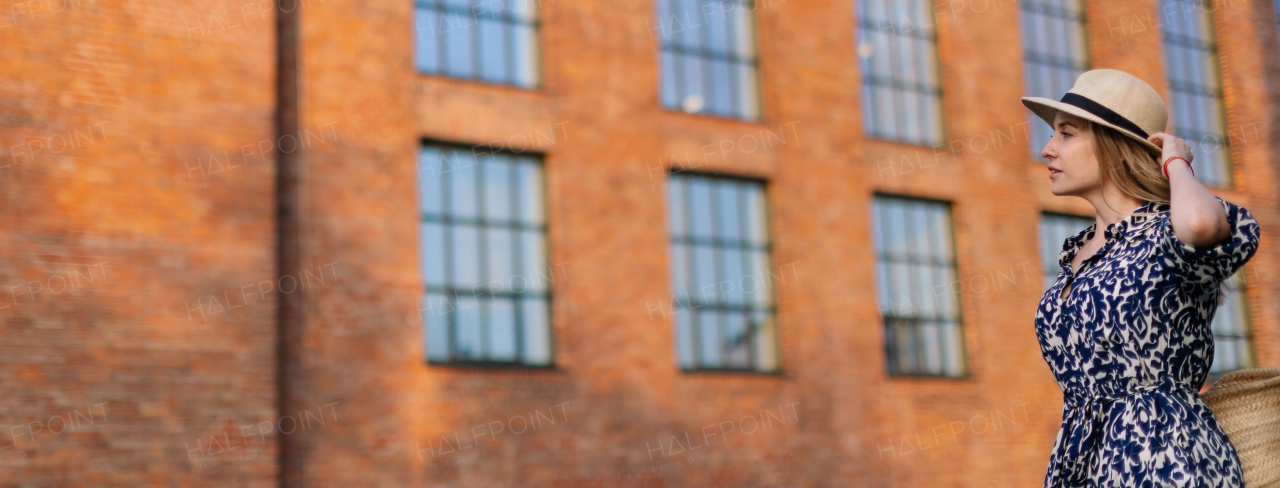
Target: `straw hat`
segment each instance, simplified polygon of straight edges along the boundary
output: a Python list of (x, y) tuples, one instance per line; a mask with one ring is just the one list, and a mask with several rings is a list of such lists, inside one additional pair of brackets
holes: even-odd
[(1114, 69), (1096, 69), (1082, 73), (1076, 80), (1075, 84), (1060, 100), (1038, 97), (1021, 97), (1022, 103), (1053, 127), (1056, 111), (1063, 111), (1116, 130), (1123, 134), (1136, 140), (1158, 157), (1161, 153), (1161, 147), (1146, 139), (1151, 135), (1165, 130), (1168, 118), (1168, 110), (1163, 100), (1155, 89), (1134, 75)]
[(1210, 408), (1214, 416), (1236, 450), (1242, 466), (1246, 488), (1280, 488), (1280, 369), (1247, 369), (1229, 373), (1221, 377), (1200, 397)]

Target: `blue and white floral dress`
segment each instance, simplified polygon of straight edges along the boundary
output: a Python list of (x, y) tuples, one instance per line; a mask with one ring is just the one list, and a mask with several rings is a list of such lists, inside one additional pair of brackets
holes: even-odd
[[(1170, 222), (1169, 204), (1147, 201), (1123, 220), (1107, 226), (1104, 246), (1081, 263), (1082, 271), (1073, 277), (1072, 257), (1094, 235), (1096, 223), (1065, 240), (1058, 260), (1063, 270), (1042, 297), (1035, 315), (1036, 332), (1042, 353), (1064, 393), (1062, 424), (1052, 451), (1044, 487), (1243, 487), (1242, 471), (1235, 449), (1198, 393), (1209, 372), (1215, 349), (1210, 323), (1218, 305), (1219, 285), (1244, 265), (1256, 252), (1261, 231), (1256, 220), (1246, 209), (1219, 198), (1231, 230), (1230, 242), (1199, 250), (1177, 240)], [(1069, 283), (1069, 295), (1060, 296)]]

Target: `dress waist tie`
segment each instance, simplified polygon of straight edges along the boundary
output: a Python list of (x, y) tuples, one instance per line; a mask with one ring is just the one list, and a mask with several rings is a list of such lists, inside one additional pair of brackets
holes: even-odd
[(1091, 388), (1073, 387), (1064, 389), (1064, 404), (1066, 408), (1064, 425), (1070, 426), (1070, 431), (1061, 433), (1064, 437), (1060, 449), (1059, 484), (1064, 482), (1071, 486), (1084, 485), (1089, 478), (1090, 470), (1096, 461), (1096, 454), (1105, 438), (1105, 425), (1104, 407), (1116, 401), (1137, 395), (1159, 391), (1169, 393), (1181, 391), (1198, 396), (1198, 388), (1166, 376), (1154, 383), (1146, 383), (1132, 386), (1121, 383), (1102, 383)]

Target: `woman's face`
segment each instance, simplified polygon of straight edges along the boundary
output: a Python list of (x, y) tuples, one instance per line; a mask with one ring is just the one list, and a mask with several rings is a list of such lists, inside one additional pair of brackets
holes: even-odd
[(1080, 196), (1100, 187), (1100, 178), (1096, 153), (1092, 145), (1091, 133), (1086, 129), (1086, 121), (1080, 117), (1059, 111), (1055, 118), (1053, 135), (1041, 152), (1041, 156), (1047, 159), (1051, 182), (1051, 192), (1058, 196)]

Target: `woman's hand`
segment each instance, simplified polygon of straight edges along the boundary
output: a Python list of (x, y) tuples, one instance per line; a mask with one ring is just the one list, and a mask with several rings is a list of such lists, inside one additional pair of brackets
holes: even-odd
[(1172, 157), (1180, 157), (1186, 159), (1188, 166), (1194, 157), (1191, 150), (1190, 144), (1185, 140), (1163, 132), (1158, 132), (1148, 137), (1148, 140), (1162, 148), (1162, 155), (1160, 161), (1162, 165)]

